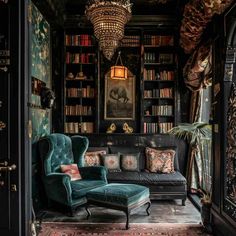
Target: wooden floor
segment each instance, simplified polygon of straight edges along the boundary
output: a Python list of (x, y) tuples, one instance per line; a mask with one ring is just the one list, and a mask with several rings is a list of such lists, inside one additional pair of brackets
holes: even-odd
[[(178, 201), (153, 201), (150, 210), (150, 216), (146, 216), (145, 206), (135, 210), (136, 211), (131, 212), (130, 223), (188, 223), (199, 224), (201, 221), (200, 213), (193, 205), (188, 199), (186, 202), (186, 206), (181, 206), (181, 201), (177, 200)], [(50, 210), (43, 210), (37, 214), (37, 219), (44, 222), (64, 222), (97, 223), (123, 223), (126, 219), (123, 212), (96, 207), (92, 207), (91, 209), (92, 216), (87, 221), (87, 214), (84, 208), (80, 208), (76, 213), (75, 217), (70, 217), (66, 215), (56, 211)]]

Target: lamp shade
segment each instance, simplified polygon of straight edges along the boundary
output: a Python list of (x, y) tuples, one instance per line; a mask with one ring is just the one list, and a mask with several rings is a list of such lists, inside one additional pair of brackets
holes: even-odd
[(122, 65), (114, 65), (116, 66), (112, 66), (111, 69), (111, 79), (124, 80), (128, 78), (128, 72), (127, 67), (126, 67)]

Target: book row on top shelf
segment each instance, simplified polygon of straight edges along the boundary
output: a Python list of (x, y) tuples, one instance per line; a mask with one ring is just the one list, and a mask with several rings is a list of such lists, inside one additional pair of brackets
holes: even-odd
[(66, 35), (65, 38), (65, 45), (68, 46), (94, 46), (95, 44), (95, 40), (93, 36), (91, 35), (86, 34), (82, 34), (80, 35)]

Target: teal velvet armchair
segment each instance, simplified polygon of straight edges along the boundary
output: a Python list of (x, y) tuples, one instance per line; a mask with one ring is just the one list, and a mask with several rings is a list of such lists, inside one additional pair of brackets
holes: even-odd
[[(83, 157), (88, 147), (88, 141), (87, 137), (77, 135), (72, 138), (63, 134), (56, 133), (48, 135), (40, 140), (38, 145), (39, 149), (40, 157), (42, 161), (42, 178), (44, 185), (45, 191), (47, 195), (49, 201), (56, 202), (70, 208), (72, 214), (77, 206), (81, 205), (86, 203), (86, 193), (90, 190), (100, 186), (103, 186), (107, 184), (106, 176), (107, 172), (105, 168), (101, 166), (95, 167), (83, 167)], [(77, 164), (82, 178), (81, 180), (71, 181), (71, 177), (66, 174), (61, 172), (61, 165), (73, 164), (73, 163)]]

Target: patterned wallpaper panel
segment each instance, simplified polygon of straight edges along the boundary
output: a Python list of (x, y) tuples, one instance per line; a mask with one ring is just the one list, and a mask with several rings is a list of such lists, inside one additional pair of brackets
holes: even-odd
[[(37, 8), (33, 3), (31, 3), (32, 19), (30, 28), (31, 32), (31, 75), (36, 78), (46, 83), (46, 87), (51, 88), (51, 74), (50, 51), (50, 26), (43, 16)], [(32, 142), (37, 141), (40, 137), (44, 136), (50, 132), (51, 111), (37, 108), (31, 108), (32, 119), (33, 131)], [(40, 106), (40, 98), (38, 95), (32, 94), (31, 99), (31, 103), (35, 105)]]

